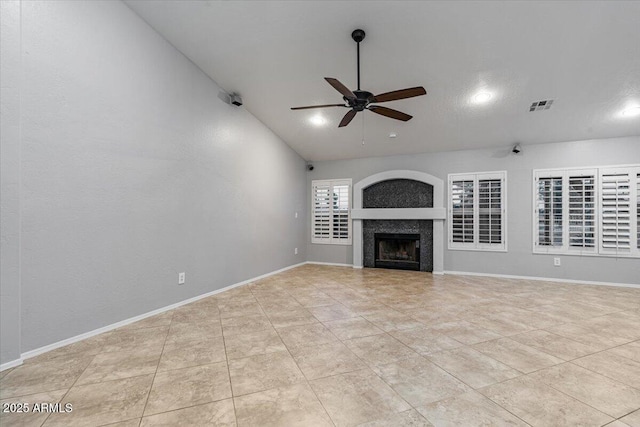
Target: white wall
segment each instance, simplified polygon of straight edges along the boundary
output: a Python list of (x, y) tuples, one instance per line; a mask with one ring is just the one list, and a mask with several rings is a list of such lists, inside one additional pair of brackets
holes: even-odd
[[(532, 254), (532, 192), (533, 185), (532, 170), (540, 168), (571, 167), (640, 163), (640, 137), (623, 138), (534, 145), (523, 145), (523, 152), (517, 156), (509, 155), (510, 148), (460, 151), (454, 152), (335, 161), (314, 162), (315, 169), (307, 175), (309, 189), (312, 179), (352, 178), (355, 183), (368, 176), (385, 170), (406, 169), (426, 172), (447, 181), (447, 175), (451, 173), (506, 170), (508, 175), (507, 182), (508, 224), (508, 253), (468, 251), (450, 251), (445, 248), (445, 270), (484, 273), (544, 277), (566, 279), (640, 284), (640, 259), (568, 256), (561, 256), (562, 267), (553, 267), (553, 255)], [(308, 243), (308, 261), (352, 264), (352, 246), (319, 245)], [(311, 203), (309, 194), (307, 204)], [(445, 233), (445, 242), (449, 239)]]
[[(218, 98), (220, 88), (122, 3), (111, 1), (26, 1), (22, 3), (22, 51), (21, 178), (22, 264), (21, 353), (305, 260), (306, 193), (304, 161), (265, 126), (244, 109), (227, 105)], [(186, 272), (186, 285), (177, 286), (178, 272)], [(301, 249), (294, 257), (294, 247)]]
[(20, 1), (0, 1), (0, 105), (1, 109), (0, 120), (0, 350), (0, 364), (20, 358), (20, 269), (20, 235), (19, 231), (20, 187), (20, 83)]

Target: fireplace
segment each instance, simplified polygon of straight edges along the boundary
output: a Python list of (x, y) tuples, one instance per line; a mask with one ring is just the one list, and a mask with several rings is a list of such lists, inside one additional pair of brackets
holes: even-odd
[(384, 268), (410, 270), (420, 271), (420, 234), (399, 234), (377, 233), (374, 235), (375, 241), (375, 268)]

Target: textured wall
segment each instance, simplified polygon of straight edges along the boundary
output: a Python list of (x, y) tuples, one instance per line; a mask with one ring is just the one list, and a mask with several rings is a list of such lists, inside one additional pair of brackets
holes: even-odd
[(376, 183), (364, 189), (362, 202), (364, 208), (429, 208), (433, 207), (433, 186), (423, 182), (405, 179), (393, 179)]
[[(265, 126), (244, 109), (227, 105), (218, 98), (220, 88), (122, 3), (111, 1), (31, 1), (23, 3), (22, 189), (22, 328), (23, 352), (88, 331), (305, 260), (306, 193), (304, 161)], [(186, 284), (178, 287), (177, 274), (186, 271)], [(294, 246), (301, 250), (294, 257)]]
[[(533, 169), (625, 164), (640, 162), (640, 136), (634, 137), (531, 145), (524, 144), (522, 154), (515, 156), (510, 154), (510, 148), (474, 150), (336, 161), (314, 162), (315, 169), (307, 175), (309, 187), (312, 179), (352, 178), (354, 184), (364, 178), (376, 173), (389, 170), (404, 169), (426, 172), (447, 181), (447, 174), (452, 173), (507, 170), (507, 204), (508, 252), (453, 251), (445, 249), (444, 270), (560, 278), (579, 280), (604, 281), (623, 283), (640, 283), (640, 261), (636, 259), (603, 257), (585, 257), (561, 255), (562, 267), (553, 267), (553, 255), (532, 254), (532, 205)], [(347, 245), (318, 245), (308, 243), (308, 260), (317, 262), (352, 263), (352, 247)]]
[(0, 365), (20, 358), (20, 232), (20, 218), (19, 214), (20, 200), (20, 84), (20, 1), (3, 1), (0, 4), (0, 102), (1, 109), (0, 120)]

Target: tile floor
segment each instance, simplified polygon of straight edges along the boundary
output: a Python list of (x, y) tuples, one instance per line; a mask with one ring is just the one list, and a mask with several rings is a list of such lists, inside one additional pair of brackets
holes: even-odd
[(459, 276), (437, 276), (413, 272), (306, 265), (27, 360), (22, 366), (0, 373), (0, 398), (3, 403), (72, 403), (72, 413), (0, 414), (1, 426), (156, 426), (160, 425), (273, 426), (603, 426), (640, 426), (640, 289)]

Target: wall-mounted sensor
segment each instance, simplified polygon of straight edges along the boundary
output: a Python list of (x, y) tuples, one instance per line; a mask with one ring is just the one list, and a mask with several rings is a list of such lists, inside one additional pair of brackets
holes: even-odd
[(238, 94), (230, 94), (231, 104), (238, 106), (242, 106), (243, 104), (243, 102), (241, 98)]
[(519, 154), (522, 150), (520, 144), (515, 144), (513, 148), (512, 147), (512, 152), (515, 154)]
[(307, 170), (309, 171), (313, 171), (314, 169), (314, 168), (313, 164), (309, 163), (306, 166)]

